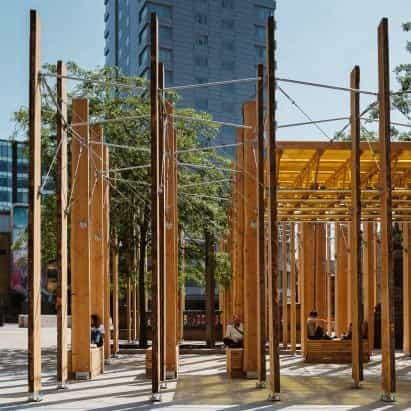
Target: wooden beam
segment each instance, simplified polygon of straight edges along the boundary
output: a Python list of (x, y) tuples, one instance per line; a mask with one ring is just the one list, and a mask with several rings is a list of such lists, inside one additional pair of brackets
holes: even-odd
[[(110, 328), (111, 324), (110, 320), (111, 316), (110, 297), (111, 290), (110, 267), (110, 188), (107, 179), (103, 179), (103, 225), (102, 230), (103, 234), (102, 238), (103, 246), (103, 270), (104, 288), (103, 292), (104, 296), (104, 326), (106, 334), (104, 340), (104, 358), (109, 359), (111, 355), (111, 332)], [(109, 150), (108, 146), (104, 146), (103, 153), (103, 170), (109, 170)]]
[[(160, 381), (166, 381), (166, 360), (165, 356), (167, 340), (166, 329), (168, 308), (166, 304), (166, 234), (165, 230), (166, 218), (166, 194), (168, 189), (167, 184), (167, 180), (165, 177), (165, 134), (164, 125), (166, 113), (164, 103), (161, 103), (159, 111), (159, 150), (160, 154), (159, 161), (160, 190), (159, 197), (159, 205), (160, 209), (159, 220), (159, 238), (160, 246), (159, 250), (160, 284), (160, 310), (161, 314), (160, 333)], [(159, 86), (160, 93), (164, 89), (165, 79), (165, 69), (163, 63), (159, 63)]]
[(67, 97), (66, 80), (62, 77), (66, 75), (66, 67), (62, 61), (57, 61), (57, 99), (58, 109), (56, 115), (56, 125), (57, 147), (59, 147), (57, 154), (56, 202), (57, 216), (56, 214), (57, 230), (57, 303), (57, 379), (58, 388), (64, 388), (68, 377), (67, 362), (67, 286), (68, 258), (67, 254), (68, 250), (67, 235), (68, 224), (67, 207), (68, 180), (67, 173), (67, 134), (65, 126), (67, 119)]
[(276, 85), (275, 72), (276, 67), (275, 56), (275, 34), (274, 36), (275, 24), (274, 18), (272, 15), (268, 20), (266, 29), (267, 41), (267, 93), (268, 101), (267, 106), (268, 116), (268, 155), (269, 205), (268, 209), (269, 221), (269, 269), (270, 271), (268, 289), (269, 287), (269, 297), (268, 301), (269, 307), (269, 343), (270, 365), (270, 400), (280, 400), (280, 375), (279, 352), (279, 325), (280, 321), (279, 312), (278, 292), (277, 288), (278, 284), (278, 242), (277, 215), (277, 182), (276, 135), (276, 118), (275, 113), (276, 109), (275, 92)]
[(205, 303), (206, 307), (206, 342), (208, 347), (214, 347), (215, 343), (215, 276), (215, 245), (213, 237), (208, 230), (205, 230), (205, 265), (206, 269), (205, 276), (205, 287), (206, 299)]
[(327, 317), (328, 310), (327, 305), (327, 283), (326, 260), (326, 227), (324, 224), (312, 223), (315, 235), (314, 264), (313, 270), (314, 280), (314, 308), (318, 313), (319, 318), (323, 319)]
[(364, 239), (363, 260), (364, 268), (363, 266), (364, 289), (364, 317), (367, 321), (368, 325), (368, 337), (369, 353), (372, 353), (374, 346), (375, 324), (374, 318), (375, 300), (375, 290), (376, 274), (375, 255), (374, 245), (376, 233), (374, 230), (374, 223), (364, 223)]
[[(361, 207), (360, 174), (360, 97), (359, 93), (351, 92), (351, 127), (352, 149), (351, 177), (352, 193), (352, 209), (350, 261), (351, 263), (351, 309), (352, 331), (352, 370), (353, 386), (358, 388), (363, 378), (363, 368), (362, 341), (361, 329), (362, 329), (362, 281), (361, 246)], [(357, 65), (351, 73), (351, 89), (360, 89), (360, 69)]]
[(403, 224), (403, 351), (407, 356), (411, 356), (411, 228), (409, 223), (405, 223), (407, 224)]
[(288, 298), (287, 263), (287, 228), (286, 223), (282, 223), (282, 244), (281, 248), (282, 256), (282, 282), (281, 280), (282, 288), (282, 340), (283, 348), (288, 349)]
[(258, 212), (257, 233), (257, 250), (258, 254), (257, 267), (257, 298), (258, 302), (257, 317), (257, 322), (258, 326), (257, 333), (257, 353), (258, 359), (257, 376), (258, 380), (257, 387), (261, 388), (265, 387), (266, 378), (265, 331), (265, 313), (266, 303), (265, 299), (266, 287), (266, 283), (265, 278), (266, 274), (265, 263), (265, 224), (264, 220), (265, 214), (265, 205), (264, 196), (265, 192), (264, 179), (264, 86), (263, 82), (264, 74), (264, 67), (260, 63), (257, 68), (256, 101), (256, 115), (257, 145), (257, 176), (258, 180), (257, 199)]
[(104, 237), (104, 210), (103, 212), (104, 192), (103, 171), (104, 167), (103, 130), (100, 126), (92, 126), (90, 129), (90, 143), (88, 151), (89, 155), (89, 165), (90, 169), (89, 174), (90, 178), (89, 180), (90, 236), (90, 292), (91, 314), (98, 315), (103, 325), (105, 324), (105, 286)]
[(290, 227), (290, 278), (291, 298), (291, 302), (290, 309), (291, 307), (290, 316), (290, 339), (291, 351), (294, 355), (296, 353), (297, 337), (297, 312), (296, 308), (297, 296), (296, 264), (295, 257), (295, 224), (291, 222)]
[(91, 369), (90, 343), (91, 315), (91, 290), (90, 235), (89, 178), (90, 171), (88, 150), (89, 144), (89, 105), (87, 99), (73, 99), (72, 106), (73, 117), (71, 122), (83, 124), (81, 125), (73, 126), (73, 133), (80, 138), (72, 139), (71, 146), (72, 159), (71, 164), (71, 172), (72, 178), (71, 183), (72, 197), (76, 203), (70, 205), (71, 215), (70, 235), (71, 263), (71, 300), (72, 322), (72, 370), (76, 378), (89, 378)]
[(382, 400), (387, 401), (395, 400), (396, 383), (395, 378), (395, 360), (394, 323), (394, 283), (392, 229), (392, 202), (391, 169), (390, 165), (391, 155), (390, 130), (390, 78), (389, 55), (388, 24), (388, 19), (384, 18), (379, 25), (378, 32), (379, 96), (379, 140), (381, 152), (380, 160), (381, 196), (381, 242), (382, 246), (381, 255), (382, 259), (381, 292), (382, 299), (381, 314), (382, 358)]
[[(258, 363), (257, 350), (257, 340), (258, 328), (256, 319), (258, 314), (257, 294), (258, 276), (257, 272), (258, 268), (257, 232), (258, 220), (257, 182), (257, 169), (255, 147), (252, 143), (255, 139), (255, 135), (252, 129), (246, 129), (244, 133), (244, 197), (245, 201), (244, 220), (244, 363), (243, 361), (244, 371), (249, 378), (257, 378)], [(244, 118), (244, 123), (249, 124), (256, 125), (256, 101), (250, 101), (243, 104)]]
[(28, 378), (29, 400), (34, 401), (40, 401), (41, 379), (41, 253), (41, 194), (39, 190), (41, 183), (41, 84), (39, 75), (41, 68), (41, 29), (39, 17), (36, 10), (30, 10), (30, 47), (29, 70), (29, 202), (28, 225), (28, 312), (29, 316), (28, 327)]
[(301, 226), (301, 244), (300, 257), (301, 261), (300, 276), (301, 297), (300, 302), (300, 306), (301, 344), (301, 349), (304, 354), (306, 348), (307, 332), (306, 324), (309, 313), (315, 309), (315, 300), (314, 296), (315, 284), (314, 278), (315, 264), (315, 254), (313, 251), (312, 247), (307, 247), (306, 244), (310, 244), (314, 245), (316, 243), (316, 239), (314, 227), (314, 224), (308, 223), (303, 223)]
[(160, 220), (160, 203), (159, 199), (160, 183), (159, 165), (160, 161), (160, 155), (159, 108), (159, 61), (158, 20), (156, 14), (152, 12), (151, 17), (151, 79), (150, 83), (151, 109), (151, 176), (152, 180), (151, 193), (151, 214), (152, 240), (151, 244), (152, 256), (152, 399), (153, 402), (161, 401), (160, 388), (160, 351), (161, 347), (160, 338), (161, 317), (160, 298), (160, 283), (161, 253), (159, 224)]
[(168, 119), (167, 121), (165, 141), (166, 161), (165, 177), (168, 182), (166, 193), (166, 216), (165, 225), (166, 247), (165, 271), (166, 279), (166, 303), (167, 311), (166, 334), (166, 378), (176, 378), (178, 373), (177, 346), (178, 342), (177, 338), (178, 292), (178, 230), (177, 207), (177, 173), (176, 150), (176, 136), (173, 119), (173, 106), (171, 102), (166, 102), (166, 108)]
[(119, 261), (118, 244), (118, 236), (115, 231), (112, 243), (111, 252), (111, 263), (112, 279), (113, 287), (112, 292), (112, 296), (113, 336), (113, 355), (117, 354), (119, 351), (119, 286), (118, 265)]
[[(132, 341), (132, 283), (130, 265), (130, 261), (128, 261), (128, 278), (126, 288), (126, 302), (127, 308), (126, 315), (127, 337), (128, 342), (131, 343)], [(130, 259), (130, 255), (126, 258)], [(130, 250), (127, 251), (130, 252)]]
[(340, 336), (346, 332), (348, 328), (348, 314), (349, 308), (347, 295), (349, 286), (348, 277), (348, 233), (347, 226), (343, 224), (337, 223), (336, 226), (336, 268), (335, 291), (335, 331), (337, 336)]

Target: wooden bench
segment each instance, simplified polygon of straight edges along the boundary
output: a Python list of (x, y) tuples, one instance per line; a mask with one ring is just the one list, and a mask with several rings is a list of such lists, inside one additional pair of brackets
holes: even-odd
[[(345, 364), (352, 363), (352, 340), (313, 340), (307, 339), (304, 356), (305, 356), (305, 361), (311, 363), (322, 363)], [(370, 362), (370, 357), (368, 347), (368, 340), (362, 340), (363, 356), (363, 362)]]
[[(145, 372), (147, 380), (152, 378), (152, 347), (148, 347), (145, 351)], [(172, 369), (168, 366), (166, 366), (166, 379), (173, 379), (177, 378), (178, 374), (179, 363), (178, 358), (179, 360), (179, 347), (177, 344), (176, 349), (176, 369)]]
[(245, 376), (243, 369), (243, 362), (244, 352), (243, 348), (226, 348), (226, 362), (227, 374), (229, 378), (241, 378)]
[(91, 360), (90, 369), (90, 375), (86, 377), (87, 376), (81, 377), (74, 374), (72, 370), (72, 354), (71, 349), (67, 351), (68, 358), (67, 365), (68, 371), (68, 375), (69, 379), (92, 379), (101, 374), (104, 373), (104, 356), (102, 347), (98, 347), (91, 343), (90, 350), (90, 362)]

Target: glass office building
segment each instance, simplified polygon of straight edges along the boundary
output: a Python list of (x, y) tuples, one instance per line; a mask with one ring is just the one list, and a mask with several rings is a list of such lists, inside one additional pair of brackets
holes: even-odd
[[(256, 64), (265, 62), (265, 26), (267, 17), (273, 14), (275, 9), (275, 0), (105, 0), (105, 59), (107, 65), (119, 67), (124, 74), (150, 78), (150, 65), (149, 50), (150, 43), (149, 20), (151, 12), (156, 12), (159, 18), (160, 56), (166, 68), (166, 86), (202, 83), (243, 78), (256, 77)], [(216, 120), (238, 123), (242, 121), (242, 103), (255, 95), (255, 83), (231, 84), (223, 87), (203, 88), (182, 92), (181, 105), (210, 112)], [(224, 128), (221, 135), (225, 142), (231, 142), (235, 137), (235, 129)]]

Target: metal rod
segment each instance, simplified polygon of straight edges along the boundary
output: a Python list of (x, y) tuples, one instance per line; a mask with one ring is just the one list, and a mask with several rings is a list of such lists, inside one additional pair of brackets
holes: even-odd
[(245, 125), (237, 124), (229, 122), (226, 122), (208, 119), (198, 118), (183, 115), (179, 115), (175, 114), (171, 116), (174, 118), (191, 121), (198, 122), (212, 123), (213, 124), (224, 126), (236, 128), (247, 129), (251, 129), (252, 127)]
[(329, 89), (336, 90), (340, 91), (353, 92), (369, 95), (378, 96), (378, 93), (376, 92), (369, 91), (365, 90), (355, 89), (344, 87), (329, 85), (320, 83), (303, 81), (283, 78), (278, 78), (277, 76), (277, 81), (281, 82), (285, 82), (287, 83), (304, 85), (309, 86)]
[(348, 120), (351, 118), (349, 117), (336, 117), (338, 118), (334, 118), (322, 120), (313, 121), (296, 123), (286, 124), (277, 126), (277, 129), (295, 127), (317, 124), (333, 122), (339, 121)]
[(185, 85), (169, 87), (164, 88), (164, 91), (170, 91), (183, 90), (197, 88), (207, 87), (222, 86), (224, 85), (233, 84), (250, 82), (254, 82), (259, 79), (257, 78), (246, 78), (242, 79), (236, 79), (232, 80), (202, 83)]
[(82, 126), (89, 125), (89, 126), (105, 124), (112, 123), (127, 121), (130, 121), (142, 119), (149, 119), (151, 114), (147, 114), (145, 115), (131, 116), (115, 118), (111, 119), (105, 119), (97, 120), (87, 123), (89, 124), (79, 123), (73, 123), (69, 124), (69, 128), (71, 128), (77, 126)]
[(117, 82), (100, 80), (96, 79), (88, 79), (76, 76), (70, 75), (59, 75), (56, 73), (43, 72), (45, 73), (40, 73), (41, 78), (42, 77), (63, 78), (69, 80), (86, 82), (87, 83), (91, 83), (105, 85), (110, 85), (114, 87), (122, 88), (137, 89), (142, 89), (146, 91), (147, 87), (141, 86), (137, 86), (129, 84), (121, 83)]
[(222, 171), (227, 171), (235, 173), (240, 173), (242, 172), (234, 169), (212, 166), (202, 165), (191, 164), (187, 163), (182, 163), (180, 162), (176, 165), (187, 167), (205, 169), (212, 169)]

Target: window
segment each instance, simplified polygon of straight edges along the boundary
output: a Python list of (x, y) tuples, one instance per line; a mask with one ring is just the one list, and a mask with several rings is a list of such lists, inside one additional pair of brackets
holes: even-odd
[(0, 171), (3, 172), (11, 172), (11, 161), (5, 160), (0, 160)]
[(104, 16), (104, 22), (107, 22), (109, 18), (110, 14), (106, 11), (105, 15)]
[(146, 6), (144, 6), (141, 10), (139, 14), (139, 22), (141, 23), (142, 21), (147, 19), (148, 15), (148, 10)]
[(104, 37), (106, 40), (109, 36), (110, 32), (107, 28), (104, 33)]
[(230, 9), (234, 9), (234, 0), (222, 0), (222, 8)]
[(205, 77), (196, 77), (195, 79), (195, 83), (198, 84), (204, 84), (208, 82), (208, 79)]
[(202, 56), (198, 55), (194, 57), (194, 61), (197, 66), (204, 66), (204, 67), (208, 66), (208, 57), (206, 56)]
[(235, 41), (233, 40), (223, 40), (222, 43), (222, 47), (224, 50), (233, 51), (235, 50)]
[(222, 61), (221, 66), (223, 70), (232, 71), (234, 71), (235, 67), (235, 62), (232, 60), (228, 60), (226, 61)]
[(148, 64), (149, 58), (149, 51), (147, 47), (140, 53), (139, 58), (139, 63), (140, 67), (142, 65)]
[(3, 190), (0, 190), (0, 202), (11, 202), (11, 191), (5, 190), (1, 189)]
[(26, 191), (18, 191), (17, 194), (17, 202), (20, 203), (27, 204), (28, 202), (28, 192)]
[(207, 47), (208, 45), (208, 36), (206, 35), (197, 34), (195, 37), (195, 47), (199, 48), (203, 47)]
[(166, 70), (165, 73), (165, 78), (166, 86), (172, 85), (173, 83), (173, 72), (169, 70)]
[(28, 176), (18, 176), (17, 179), (17, 188), (28, 188)]
[(11, 157), (11, 146), (8, 144), (1, 143), (0, 146), (0, 157), (9, 158)]
[(105, 47), (104, 52), (104, 56), (107, 56), (109, 54), (110, 50), (108, 47)]
[(161, 48), (159, 52), (160, 56), (160, 61), (164, 63), (166, 65), (171, 65), (172, 63), (172, 51), (168, 49), (165, 49)]
[(166, 19), (171, 20), (172, 18), (172, 12), (171, 7), (164, 5), (155, 4), (151, 5), (150, 6), (150, 12), (152, 13), (156, 13), (158, 17), (162, 19)]
[(159, 30), (159, 34), (160, 42), (163, 41), (171, 41), (172, 39), (172, 31), (171, 27), (164, 26), (160, 26)]
[(265, 42), (265, 27), (261, 26), (255, 26), (255, 40), (258, 42)]
[(259, 63), (264, 61), (266, 55), (266, 51), (265, 47), (257, 46), (255, 47), (256, 51), (256, 61)]
[(104, 0), (104, 5), (107, 5), (109, 1), (110, 0)]
[(0, 187), (11, 187), (12, 185), (11, 176), (5, 175), (1, 175), (0, 178)]
[(223, 19), (222, 22), (222, 28), (225, 30), (233, 30), (235, 25), (235, 23), (233, 19)]
[(146, 44), (148, 42), (149, 34), (149, 26), (147, 26), (140, 32), (139, 37), (139, 44)]
[(208, 99), (207, 97), (203, 97), (197, 96), (195, 99), (195, 109), (199, 111), (207, 111), (208, 109)]
[[(28, 163), (26, 162), (19, 162), (18, 160), (17, 167), (17, 172), (20, 173), (28, 173)], [(0, 163), (1, 165), (1, 161)]]
[(256, 6), (256, 14), (258, 19), (266, 20), (266, 19), (274, 14), (274, 9), (269, 8), (260, 6)]
[(225, 113), (229, 114), (233, 114), (235, 111), (235, 104), (233, 102), (227, 101), (223, 101), (222, 104), (222, 111)]
[(198, 13), (195, 16), (195, 21), (199, 24), (203, 25), (207, 25), (208, 23), (208, 16), (206, 14)]

